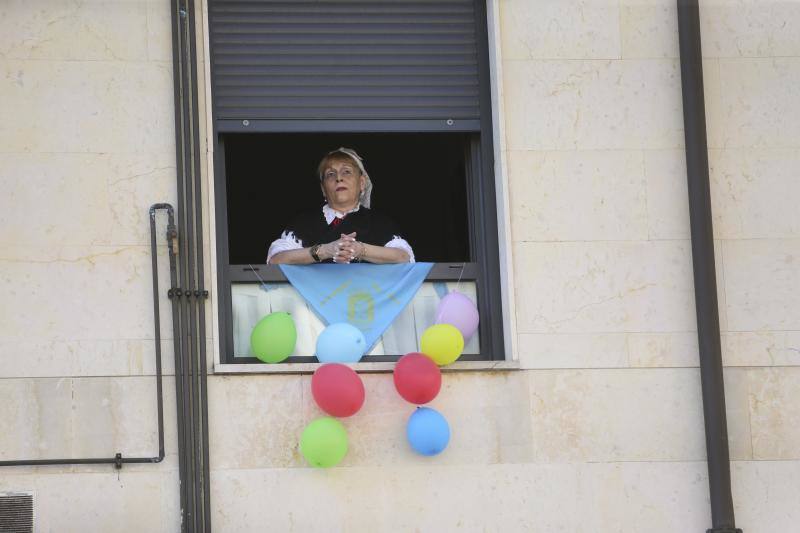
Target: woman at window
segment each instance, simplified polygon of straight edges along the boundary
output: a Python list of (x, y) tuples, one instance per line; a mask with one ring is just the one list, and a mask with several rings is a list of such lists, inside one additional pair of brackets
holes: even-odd
[(319, 262), (349, 263), (353, 262), (392, 263), (414, 262), (413, 250), (390, 219), (369, 209), (372, 185), (361, 158), (354, 150), (346, 148), (340, 148), (327, 154), (319, 164), (318, 171), (322, 193), (326, 201), (320, 210), (304, 213), (295, 218), (276, 240), (269, 247), (267, 264), (307, 264)]

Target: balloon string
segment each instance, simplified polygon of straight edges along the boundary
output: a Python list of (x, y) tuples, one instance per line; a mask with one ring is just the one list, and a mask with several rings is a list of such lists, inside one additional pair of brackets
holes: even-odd
[(268, 287), (266, 283), (261, 277), (258, 273), (257, 269), (256, 269), (250, 264), (248, 264), (249, 267), (253, 273), (254, 273), (261, 283), (261, 286), (266, 289)]
[[(458, 292), (458, 290), (465, 268), (465, 262), (463, 262), (461, 268), (454, 292)], [(445, 310), (444, 306), (440, 306), (436, 316), (435, 322), (436, 324), (440, 323), (441, 317)]]
[(465, 262), (462, 262), (462, 264), (458, 280), (457, 281), (456, 287), (454, 292), (458, 292), (458, 290), (465, 268)]

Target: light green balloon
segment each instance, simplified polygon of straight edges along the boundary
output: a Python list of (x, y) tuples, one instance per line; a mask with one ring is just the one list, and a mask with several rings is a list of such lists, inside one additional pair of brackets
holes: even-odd
[(323, 417), (312, 421), (303, 432), (300, 443), (300, 451), (311, 466), (322, 468), (328, 468), (337, 465), (345, 456), (348, 450), (348, 440), (346, 430), (339, 421), (331, 417)]
[(252, 350), (258, 359), (267, 363), (277, 363), (286, 359), (294, 352), (297, 334), (295, 324), (290, 314), (285, 312), (274, 312), (261, 319), (252, 330), (250, 341)]

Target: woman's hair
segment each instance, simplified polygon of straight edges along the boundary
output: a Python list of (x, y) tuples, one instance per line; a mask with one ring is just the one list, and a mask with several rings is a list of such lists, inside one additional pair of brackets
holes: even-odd
[(323, 179), (325, 170), (334, 162), (342, 162), (351, 164), (354, 168), (356, 170), (361, 174), (360, 166), (357, 161), (355, 161), (353, 157), (343, 152), (335, 151), (325, 155), (318, 166), (318, 175), (321, 181)]
[(371, 208), (371, 202), (372, 182), (363, 164), (361, 157), (353, 150), (348, 148), (341, 147), (336, 150), (330, 152), (323, 157), (318, 167), (318, 175), (321, 182), (324, 177), (324, 172), (333, 162), (343, 162), (351, 164), (359, 171), (359, 175), (364, 177), (365, 181), (365, 186), (359, 197), (359, 201), (365, 208)]

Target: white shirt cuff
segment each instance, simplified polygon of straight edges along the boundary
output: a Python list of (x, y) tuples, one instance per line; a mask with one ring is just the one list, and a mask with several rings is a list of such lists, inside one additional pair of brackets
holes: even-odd
[(296, 238), (293, 232), (283, 232), (280, 238), (273, 241), (269, 248), (266, 262), (269, 264), (272, 257), (278, 253), (291, 250), (302, 249), (302, 241)]
[(400, 237), (395, 235), (392, 240), (385, 244), (385, 247), (401, 249), (407, 253), (409, 257), (409, 263), (415, 263), (415, 259), (413, 251), (411, 247), (408, 242), (404, 239)]

